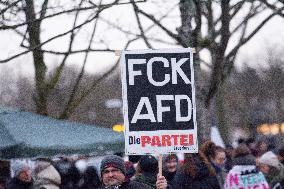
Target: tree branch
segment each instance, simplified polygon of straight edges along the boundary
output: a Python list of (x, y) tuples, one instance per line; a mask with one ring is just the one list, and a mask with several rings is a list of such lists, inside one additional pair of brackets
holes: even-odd
[[(89, 43), (87, 50), (85, 53), (85, 56), (83, 61), (83, 65), (79, 74), (75, 82), (75, 84), (72, 90), (66, 106), (64, 110), (60, 116), (60, 118), (67, 118), (70, 113), (70, 108), (73, 103), (75, 96), (76, 93), (79, 87), (79, 85), (81, 81), (85, 71), (85, 65), (86, 65), (89, 53), (89, 48), (90, 50), (97, 27), (98, 19), (96, 19)], [(99, 2), (101, 3), (102, 0)], [(99, 18), (99, 15), (98, 16)]]
[[(81, 92), (81, 95), (70, 104), (70, 107), (68, 111), (65, 116), (62, 115), (58, 118), (60, 119), (64, 119), (70, 116), (74, 111), (86, 97), (92, 93), (98, 84), (100, 84), (100, 82), (104, 81), (105, 77), (106, 78), (116, 70), (119, 64), (119, 59), (112, 68), (106, 72), (99, 78), (94, 78), (93, 82), (90, 88), (86, 90)], [(140, 38), (135, 38), (133, 39), (128, 41), (124, 48), (125, 49), (127, 49), (130, 44)]]
[(43, 4), (42, 5), (39, 19), (42, 20), (45, 16), (47, 9), (48, 1), (50, 0), (45, 0)]
[(171, 37), (174, 39), (183, 46), (186, 47), (187, 47), (187, 43), (186, 45), (183, 40), (176, 34), (175, 34), (169, 30), (164, 26), (156, 19), (155, 18), (153, 15), (148, 14), (142, 10), (140, 9), (137, 10), (137, 11), (149, 19), (158, 26), (164, 31)]
[(243, 38), (243, 40), (234, 47), (228, 54), (226, 59), (228, 59), (235, 55), (238, 51), (240, 47), (247, 43), (263, 26), (272, 18), (278, 14), (278, 12), (282, 12), (280, 11), (284, 10), (284, 6), (281, 10), (280, 8), (277, 12), (271, 14), (258, 25), (247, 37)]
[[(0, 15), (4, 14), (5, 12), (16, 5), (21, 1), (23, 0), (18, 0), (12, 3), (7, 5), (7, 7), (1, 10), (0, 11)], [(8, 2), (8, 1), (7, 0), (7, 2)]]
[(145, 35), (140, 19), (138, 13), (138, 8), (134, 1), (135, 0), (131, 0), (133, 8), (137, 22), (140, 32), (140, 34), (141, 36), (148, 48), (153, 49), (152, 45), (151, 45)]
[[(38, 18), (33, 20), (29, 20), (25, 22), (19, 24), (13, 25), (5, 25), (0, 27), (0, 30), (6, 30), (13, 29), (29, 24), (29, 23), (41, 21), (45, 19), (50, 18), (64, 14), (65, 14), (77, 11), (89, 10), (97, 8), (97, 6), (90, 6), (92, 7), (87, 7), (77, 8), (66, 10), (50, 15), (48, 15), (42, 18)], [(109, 6), (105, 6), (103, 7), (104, 9), (110, 7), (110, 4)]]
[(248, 20), (256, 16), (264, 10), (264, 8), (258, 11), (256, 10), (260, 7), (262, 6), (260, 5), (259, 5), (256, 7), (253, 6), (253, 3), (250, 8), (250, 10), (241, 23), (240, 23), (233, 29), (231, 33), (234, 33), (238, 31), (240, 27), (241, 28), (244, 24), (246, 24)]
[[(96, 15), (82, 23), (71, 29), (65, 32), (55, 36), (47, 40), (36, 46), (32, 47), (29, 47), (31, 48), (18, 54), (14, 55), (9, 58), (1, 60), (0, 59), (0, 63), (6, 63), (11, 60), (28, 53), (34, 50), (35, 50), (40, 47), (58, 38), (66, 35), (79, 28), (95, 19), (96, 19), (98, 14), (96, 14)], [(103, 11), (101, 10), (97, 12)]]
[(95, 49), (91, 48), (89, 49), (75, 50), (63, 52), (50, 50), (43, 50), (43, 49), (41, 50), (42, 52), (56, 55), (67, 55), (76, 54), (88, 52), (108, 52), (113, 53), (117, 50), (113, 49), (108, 49), (110, 48), (102, 49)]
[[(58, 82), (62, 72), (65, 65), (65, 63), (67, 59), (70, 54), (70, 51), (72, 51), (72, 47), (75, 35), (74, 33), (75, 31), (74, 29), (71, 33), (70, 38), (68, 50), (66, 54), (64, 54), (64, 57), (61, 63), (57, 68), (54, 75), (48, 83), (48, 91), (53, 90)], [(72, 28), (75, 28), (77, 21), (80, 10), (78, 10), (75, 15), (75, 16)], [(79, 2), (79, 7), (81, 6), (84, 0), (81, 0), (80, 4)]]
[[(274, 5), (276, 4), (271, 4), (267, 2), (269, 1), (265, 0), (258, 0), (263, 3), (269, 8), (274, 11), (276, 11), (280, 8), (276, 8), (278, 7)], [(284, 17), (284, 13), (280, 12), (277, 14), (282, 17)], [(284, 5), (284, 1), (280, 2)]]

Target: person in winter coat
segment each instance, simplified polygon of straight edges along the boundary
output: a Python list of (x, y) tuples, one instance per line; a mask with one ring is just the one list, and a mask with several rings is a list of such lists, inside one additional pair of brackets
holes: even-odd
[(134, 181), (125, 181), (125, 175), (126, 171), (125, 168), (124, 161), (121, 157), (114, 155), (110, 155), (108, 156), (107, 156), (102, 160), (100, 169), (101, 171), (102, 184), (101, 189), (153, 189), (149, 186), (145, 185), (145, 184)]
[(204, 154), (201, 151), (197, 154), (185, 154), (185, 158), (184, 163), (179, 171), (177, 172), (173, 181), (169, 188), (172, 189), (220, 189), (214, 168), (211, 165), (209, 161)]
[(234, 152), (233, 167), (229, 172), (227, 175), (224, 187), (224, 189), (269, 189), (269, 186), (263, 174), (259, 171), (257, 169), (255, 164), (256, 164), (254, 156), (251, 155), (251, 152), (249, 148), (244, 144), (240, 144), (235, 150)]
[(95, 167), (93, 166), (88, 166), (85, 171), (83, 178), (84, 183), (83, 184), (80, 188), (81, 189), (95, 189), (99, 188), (101, 184), (99, 176)]
[(178, 156), (175, 154), (168, 154), (170, 155), (166, 155), (163, 162), (163, 177), (164, 175), (169, 185), (171, 185), (175, 176), (176, 173), (178, 169)]
[(20, 161), (16, 161), (11, 165), (14, 172), (14, 177), (10, 180), (8, 182), (5, 188), (8, 189), (32, 189), (33, 187), (33, 180), (31, 176), (31, 170), (29, 166), (26, 162)]
[(146, 156), (142, 156), (138, 163), (137, 168), (138, 166), (139, 172), (134, 180), (135, 181), (145, 184), (151, 187), (152, 188), (156, 188), (156, 184), (158, 171), (158, 163), (157, 159), (153, 156), (149, 155), (144, 155)]
[(34, 171), (34, 189), (58, 189), (60, 188), (61, 180), (60, 174), (58, 172), (54, 167), (51, 162), (52, 161), (44, 160), (40, 160), (36, 162), (36, 167)]
[(210, 162), (215, 171), (218, 182), (221, 188), (223, 188), (226, 176), (226, 172), (224, 168), (225, 164), (226, 156), (225, 149), (219, 146), (216, 146), (212, 141), (208, 141), (201, 145), (201, 150), (205, 155), (206, 157)]
[(70, 161), (70, 159), (64, 158), (59, 161), (58, 161), (54, 164), (56, 169), (59, 173), (61, 178), (61, 182), (60, 189), (77, 189), (79, 188), (78, 183), (80, 180), (81, 176), (79, 171), (76, 167), (74, 162)]
[(136, 170), (133, 163), (131, 161), (127, 161), (124, 163), (126, 170), (126, 175), (125, 173), (126, 179), (126, 181), (128, 181), (132, 180), (136, 172)]
[(269, 184), (271, 189), (284, 189), (284, 168), (282, 164), (280, 162), (277, 157), (273, 152), (270, 151), (265, 153), (259, 158), (259, 166), (260, 170), (265, 176)]

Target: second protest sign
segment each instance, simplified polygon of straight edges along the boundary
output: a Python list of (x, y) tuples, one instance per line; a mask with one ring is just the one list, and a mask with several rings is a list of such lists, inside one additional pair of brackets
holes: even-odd
[(144, 50), (127, 51), (123, 51), (121, 55), (122, 78), (123, 94), (124, 123), (125, 127), (125, 148), (126, 154), (162, 154), (175, 152), (194, 153), (198, 151), (197, 138), (195, 95), (193, 61), (193, 49), (187, 48), (185, 49)]

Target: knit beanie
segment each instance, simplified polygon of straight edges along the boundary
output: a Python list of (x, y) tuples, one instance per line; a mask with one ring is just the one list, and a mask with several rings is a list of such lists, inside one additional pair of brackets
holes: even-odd
[(259, 163), (267, 165), (274, 167), (278, 169), (280, 169), (280, 163), (277, 156), (273, 153), (273, 152), (269, 151), (265, 153), (259, 158)]
[(139, 164), (142, 171), (142, 172), (157, 173), (158, 171), (158, 161), (154, 156), (150, 155), (145, 155), (144, 157), (143, 155), (139, 161)]
[(13, 162), (11, 166), (12, 170), (14, 173), (14, 177), (17, 177), (24, 169), (28, 167), (28, 164), (26, 162), (17, 160), (18, 161)]
[(113, 167), (119, 169), (125, 176), (126, 169), (125, 171), (124, 161), (121, 157), (114, 155), (110, 155), (108, 156), (107, 156), (102, 160), (100, 168), (101, 172), (102, 173), (106, 168)]

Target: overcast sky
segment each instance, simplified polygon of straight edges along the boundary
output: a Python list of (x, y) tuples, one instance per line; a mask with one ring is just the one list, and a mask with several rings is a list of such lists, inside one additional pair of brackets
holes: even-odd
[[(245, 62), (252, 66), (257, 68), (259, 66), (257, 58), (260, 59), (265, 56), (265, 51), (268, 46), (276, 49), (282, 46), (284, 35), (284, 18), (275, 17), (249, 42), (245, 46), (241, 48), (236, 64), (240, 68), (243, 64)], [(154, 0), (144, 4), (141, 6), (153, 14), (159, 14), (172, 10), (169, 15), (169, 19), (165, 20), (167, 27), (173, 30), (180, 25), (180, 21), (178, 17), (179, 13), (178, 7), (172, 9), (178, 1), (176, 0), (172, 1), (167, 5), (162, 4), (164, 0)], [(117, 6), (117, 7), (103, 13), (102, 17), (115, 23), (119, 22), (121, 26), (129, 30), (138, 31), (134, 19), (132, 7), (126, 6)], [(109, 27), (104, 22), (100, 22), (96, 35), (98, 39), (103, 39), (109, 44), (110, 48), (119, 50), (123, 48), (127, 40), (126, 36)], [(88, 63), (86, 69), (89, 72), (100, 72), (111, 66), (117, 58), (113, 53), (92, 53), (89, 57)], [(0, 58), (3, 59), (18, 52), (21, 39), (12, 32), (1, 32), (0, 39)], [(43, 22), (44, 27), (43, 30), (44, 34), (42, 38), (45, 39), (67, 30), (66, 28), (70, 27), (72, 20), (64, 16), (59, 18), (53, 19)], [(29, 74), (33, 73), (31, 54), (16, 59), (4, 65), (0, 65), (0, 69), (8, 65), (17, 69), (16, 73), (19, 72)], [(68, 38), (63, 38), (47, 45), (46, 47), (50, 49), (65, 49)], [(88, 34), (92, 31), (87, 29), (82, 32), (80, 39), (76, 41), (77, 46), (83, 48), (87, 46)], [(81, 65), (83, 59), (83, 55), (78, 55), (70, 57), (68, 64), (72, 65)], [(49, 68), (54, 67), (60, 59), (52, 56), (45, 56), (46, 62), (48, 62)], [(144, 49), (147, 47), (140, 41), (133, 43), (130, 47), (130, 49)], [(154, 48), (164, 48), (175, 47), (170, 45), (155, 43)], [(143, 23), (146, 26), (152, 24), (144, 18)], [(259, 17), (253, 22), (255, 23), (259, 22), (264, 17)], [(155, 35), (156, 30), (152, 30), (149, 35)], [(206, 52), (201, 55), (206, 59)], [(160, 37), (166, 34), (159, 33)], [(235, 42), (232, 39), (231, 45)], [(153, 4), (158, 4), (158, 6), (153, 6)], [(254, 24), (249, 25), (253, 28)], [(171, 42), (170, 38), (168, 41)]]

